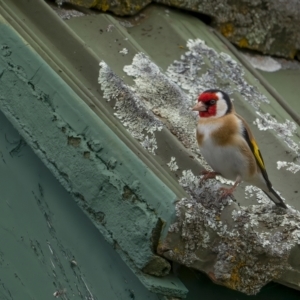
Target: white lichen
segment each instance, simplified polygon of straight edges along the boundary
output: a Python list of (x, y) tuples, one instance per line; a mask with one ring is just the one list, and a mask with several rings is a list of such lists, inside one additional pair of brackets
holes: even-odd
[(299, 171), (300, 171), (300, 164), (297, 164), (293, 162), (278, 161), (277, 164), (277, 169), (286, 168), (286, 170), (291, 172), (295, 174), (296, 173)]
[[(284, 212), (268, 199), (262, 191), (255, 187), (246, 187), (246, 196), (255, 197), (256, 203), (247, 207), (240, 207), (230, 197), (222, 198), (219, 183), (215, 180), (200, 181), (200, 176), (195, 176), (191, 170), (183, 170), (179, 183), (189, 196), (176, 203), (176, 222), (170, 226), (169, 233), (177, 235), (175, 249), (181, 247), (181, 251), (167, 251), (170, 258), (188, 266), (202, 265), (203, 261), (213, 274), (216, 280), (228, 286), (250, 294), (255, 294), (267, 282), (276, 278), (289, 267), (287, 259), (292, 248), (300, 242), (299, 213), (290, 208)], [(292, 122), (281, 124), (275, 123), (271, 116), (262, 114), (259, 108), (261, 102), (268, 102), (267, 98), (245, 81), (243, 67), (226, 53), (218, 53), (200, 40), (190, 40), (187, 45), (189, 50), (168, 68), (166, 75), (144, 54), (140, 53), (135, 56), (131, 65), (124, 67), (124, 71), (130, 76), (134, 77), (135, 85), (131, 87), (125, 85), (102, 61), (99, 77), (99, 82), (105, 98), (109, 101), (115, 101), (115, 114), (134, 137), (150, 152), (154, 153), (158, 146), (155, 136), (156, 132), (164, 126), (169, 129), (188, 150), (193, 152), (195, 159), (208, 168), (199, 151), (195, 136), (195, 129), (197, 121), (197, 115), (191, 112), (191, 108), (200, 92), (206, 89), (219, 88), (229, 93), (239, 92), (245, 100), (255, 107), (261, 118), (255, 122), (263, 129), (270, 127), (280, 133), (292, 149), (299, 152), (299, 145), (292, 142), (294, 126)], [(176, 160), (173, 156), (168, 165), (173, 172), (177, 167)], [(213, 257), (211, 262), (205, 262), (207, 252)], [(186, 90), (185, 94), (179, 86)], [(239, 278), (235, 282), (232, 278)]]
[[(242, 66), (226, 53), (219, 53), (206, 45), (204, 41), (197, 39), (187, 41), (188, 51), (181, 56), (180, 60), (175, 61), (167, 69), (167, 76), (188, 92), (187, 96), (192, 103), (196, 99), (198, 94), (206, 89), (217, 88), (221, 89), (230, 94), (237, 92), (241, 94), (244, 100), (251, 104), (256, 110), (260, 118), (256, 119), (255, 123), (260, 130), (273, 129), (276, 133), (287, 145), (295, 154), (295, 159), (300, 159), (300, 147), (299, 143), (295, 142), (294, 138), (297, 128), (296, 124), (288, 120), (284, 123), (280, 123), (273, 117), (269, 114), (262, 113), (259, 108), (262, 102), (269, 103), (268, 99), (263, 94), (259, 92), (257, 88), (248, 84), (244, 77), (244, 70)], [(299, 168), (297, 164), (287, 169), (293, 172)]]
[[(295, 137), (297, 132), (297, 126), (293, 121), (287, 120), (283, 123), (278, 122), (277, 120), (268, 113), (264, 114), (260, 112), (257, 112), (260, 118), (257, 118), (253, 123), (261, 130), (273, 130), (277, 135), (291, 150), (295, 157), (294, 158), (296, 162), (300, 161), (300, 143), (295, 141)], [(277, 168), (280, 169), (283, 167), (286, 167), (286, 170), (291, 171), (289, 172), (295, 173), (300, 170), (300, 164), (293, 162), (289, 162), (277, 161)]]
[(256, 204), (257, 203), (267, 205), (268, 203), (272, 205), (273, 205), (268, 197), (262, 190), (255, 186), (249, 185), (248, 184), (245, 188), (245, 197), (248, 198), (255, 197)]
[(297, 156), (300, 156), (300, 145), (293, 140), (293, 136), (295, 135), (297, 129), (297, 125), (293, 122), (289, 120), (287, 120), (283, 123), (278, 122), (277, 120), (268, 113), (264, 114), (260, 112), (256, 112), (260, 117), (255, 120), (254, 123), (261, 130), (268, 130), (273, 129), (276, 133)]
[(171, 159), (169, 163), (167, 163), (167, 164), (171, 171), (176, 171), (178, 170), (178, 166), (176, 162), (176, 158), (175, 157), (171, 157)]
[[(192, 267), (203, 263), (208, 274), (213, 274), (214, 279), (220, 283), (248, 294), (256, 294), (262, 286), (274, 279), (279, 278), (284, 271), (290, 269), (288, 258), (293, 247), (300, 244), (300, 213), (294, 209), (282, 210), (269, 201), (261, 190), (252, 186), (245, 187), (248, 195), (257, 197), (261, 203), (257, 205), (251, 205), (247, 207), (241, 207), (235, 204), (230, 198), (223, 200), (219, 197), (218, 191), (219, 187), (215, 181), (211, 182), (206, 181), (199, 186), (200, 177), (196, 176), (190, 171), (184, 171), (179, 182), (191, 197), (182, 199), (176, 204), (177, 221), (171, 226), (170, 234), (180, 235), (182, 242), (175, 245), (175, 251), (168, 251), (169, 257), (185, 265)], [(221, 220), (221, 215), (225, 213), (228, 217), (231, 211), (231, 218), (227, 217), (225, 224)], [(208, 249), (210, 249), (210, 257), (206, 257)]]
[(120, 54), (127, 55), (128, 53), (128, 49), (127, 48), (123, 48), (123, 49), (119, 51)]
[(154, 132), (159, 131), (164, 127), (160, 120), (156, 118), (154, 114), (150, 111), (147, 108), (136, 93), (121, 80), (108, 66), (105, 62), (100, 62), (100, 69), (98, 81), (104, 93), (103, 97), (109, 101), (115, 101), (114, 109), (115, 111), (115, 116), (118, 118), (131, 134), (131, 135), (139, 141), (143, 147), (154, 155), (157, 148), (157, 144)]
[(226, 53), (219, 53), (215, 50), (207, 46), (203, 40), (198, 39), (194, 40), (188, 40), (187, 45), (189, 51), (182, 55), (180, 60), (176, 61), (169, 66), (167, 70), (167, 74), (171, 79), (188, 92), (189, 99), (196, 99), (199, 94), (200, 93), (207, 89), (217, 88), (223, 90), (229, 94), (236, 92), (240, 93), (243, 97), (243, 99), (252, 104), (255, 108), (259, 107), (261, 102), (269, 102), (267, 98), (258, 91), (256, 87), (249, 85), (247, 81), (244, 78), (244, 70), (242, 66)]
[(158, 147), (157, 146), (156, 138), (153, 136), (149, 138), (148, 136), (145, 136), (143, 140), (141, 141), (141, 145), (148, 151), (154, 155), (155, 155), (155, 151)]
[(106, 29), (106, 32), (112, 32), (115, 27), (115, 25), (111, 24), (109, 24)]
[(201, 162), (201, 164), (209, 168), (209, 167), (202, 157), (195, 139), (195, 131), (197, 120), (197, 114), (193, 113), (191, 109), (193, 102), (173, 81), (164, 74), (162, 72), (159, 67), (152, 62), (144, 53), (138, 53), (134, 58), (132, 64), (124, 67), (124, 71), (130, 76), (134, 77), (135, 85), (133, 88), (140, 99), (143, 99), (143, 102), (149, 111), (153, 112), (178, 139), (186, 148), (194, 152), (197, 160)]
[(123, 21), (119, 21), (119, 24), (124, 27), (129, 28), (133, 27), (134, 25), (130, 22), (126, 20), (121, 20)]

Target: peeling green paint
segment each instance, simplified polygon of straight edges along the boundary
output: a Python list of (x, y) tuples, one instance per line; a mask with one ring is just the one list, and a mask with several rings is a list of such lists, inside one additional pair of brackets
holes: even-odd
[(35, 154), (4, 115), (0, 112), (0, 188), (1, 192), (0, 215), (0, 299), (6, 300), (17, 299), (27, 300), (38, 299), (57, 299), (52, 295), (56, 292), (61, 294), (61, 299), (120, 299), (127, 300), (138, 299), (159, 300), (158, 296), (148, 291), (122, 260), (110, 244), (108, 244), (86, 215), (82, 211), (71, 197)]
[[(151, 238), (153, 230), (156, 226), (159, 217), (167, 223), (171, 223), (175, 213), (173, 204), (177, 196), (159, 180), (114, 134), (42, 60), (5, 24), (0, 24), (1, 46), (0, 64), (2, 71), (0, 91), (0, 108), (14, 126), (22, 135), (28, 144), (72, 196), (109, 242), (115, 245), (116, 249), (133, 267), (141, 269), (149, 263), (154, 257)], [(135, 196), (136, 201), (127, 201), (124, 192), (124, 187), (130, 189)], [(186, 292), (183, 286), (178, 285), (177, 292), (183, 296)], [(165, 292), (158, 288), (156, 283), (152, 283), (157, 292)], [(151, 277), (146, 280), (151, 287)], [(84, 153), (89, 153), (87, 160)]]

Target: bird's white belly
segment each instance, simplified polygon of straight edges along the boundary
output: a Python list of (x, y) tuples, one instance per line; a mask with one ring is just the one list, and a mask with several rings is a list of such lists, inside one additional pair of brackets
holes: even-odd
[(217, 145), (210, 139), (204, 139), (200, 148), (201, 153), (205, 159), (215, 172), (219, 173), (225, 178), (232, 180), (236, 180), (237, 176), (241, 176), (242, 179), (245, 179), (246, 175), (245, 173), (248, 168), (247, 162), (240, 151), (236, 148), (231, 146), (221, 146)]

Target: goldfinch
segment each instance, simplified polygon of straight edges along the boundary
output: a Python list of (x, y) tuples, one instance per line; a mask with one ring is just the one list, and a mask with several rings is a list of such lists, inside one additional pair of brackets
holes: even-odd
[(244, 181), (258, 187), (277, 205), (283, 208), (288, 208), (281, 198), (272, 187), (272, 185), (268, 177), (263, 159), (257, 144), (251, 131), (245, 120), (235, 112), (233, 105), (228, 95), (220, 90), (213, 89), (205, 91), (199, 95), (198, 102), (191, 110), (198, 111), (200, 118), (197, 127), (196, 134), (197, 140), (201, 153), (208, 163), (215, 172), (204, 171), (203, 180), (220, 175), (227, 179), (235, 181), (233, 187), (229, 188), (222, 188), (222, 198), (232, 194), (240, 182)]

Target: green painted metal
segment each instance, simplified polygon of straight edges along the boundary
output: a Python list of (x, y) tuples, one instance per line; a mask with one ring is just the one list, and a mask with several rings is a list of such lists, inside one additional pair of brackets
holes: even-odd
[[(99, 63), (102, 59), (96, 55), (88, 45), (83, 42), (81, 38), (65, 25), (62, 21), (47, 5), (44, 1), (30, 0), (26, 2), (15, 0), (9, 2), (2, 0), (0, 5), (1, 13), (18, 32), (35, 50), (48, 64), (72, 89), (101, 119), (118, 137), (121, 140), (147, 165), (153, 165), (152, 171), (166, 184), (179, 195), (184, 196), (184, 192), (180, 188), (175, 180), (160, 166), (163, 164), (158, 157), (155, 159), (145, 151), (134, 138), (130, 136), (124, 127), (112, 117), (113, 111), (111, 107), (103, 100), (103, 96), (98, 84), (97, 80), (99, 72)], [(180, 149), (180, 143), (176, 144)]]
[(156, 292), (182, 296), (187, 292), (179, 280), (171, 276), (160, 279), (142, 274), (137, 268), (141, 269), (154, 258), (152, 239), (153, 232), (161, 221), (167, 224), (171, 222), (174, 212), (173, 203), (177, 198), (175, 194), (152, 173), (114, 134), (60, 78), (30, 47), (26, 47), (26, 43), (3, 21), (0, 25), (1, 45), (1, 86), (0, 90), (1, 98), (0, 106), (2, 111), (44, 163), (76, 201), (110, 243), (114, 244), (116, 249), (123, 258), (135, 270), (148, 289)]
[[(1, 177), (0, 186), (1, 191), (0, 216), (0, 299), (4, 300), (19, 299), (25, 300), (42, 299), (56, 299), (53, 295), (56, 291), (65, 291), (58, 299), (145, 299), (158, 300), (158, 296), (150, 292), (145, 288), (122, 260), (113, 247), (103, 237), (67, 192), (33, 151), (23, 138), (7, 119), (4, 114), (0, 112), (0, 173)], [(1, 77), (1, 86), (5, 83)]]
[[(129, 20), (135, 26), (124, 29), (114, 17), (101, 14), (87, 16), (80, 18), (76, 18), (66, 21), (66, 22), (85, 42), (96, 53), (100, 56), (101, 53), (108, 53), (106, 61), (113, 69), (118, 74), (127, 82), (129, 82), (127, 77), (122, 74), (123, 66), (127, 64), (128, 58), (133, 56), (132, 51), (136, 50), (131, 46), (138, 44), (142, 51), (151, 57), (151, 59), (164, 70), (185, 51), (185, 44), (188, 39), (202, 38), (210, 47), (234, 56), (230, 50), (207, 27), (196, 19), (187, 14), (183, 14), (173, 11), (167, 14), (161, 9), (154, 6), (147, 9), (143, 12), (144, 16), (137, 25), (134, 23), (133, 19)], [(299, 205), (297, 192), (298, 190), (296, 176), (287, 172), (276, 170), (276, 160), (283, 157), (289, 162), (293, 156), (288, 154), (288, 150), (272, 132), (262, 132), (252, 125), (256, 117), (255, 110), (240, 97), (235, 95), (235, 106), (238, 112), (248, 121), (258, 140), (261, 149), (267, 163), (269, 173), (275, 187), (281, 190), (290, 203), (297, 207)], [(245, 69), (245, 77), (250, 84), (258, 87), (261, 92), (268, 96), (271, 104), (261, 106), (264, 111), (276, 116), (278, 121), (283, 122), (287, 119), (291, 119), (288, 113), (282, 109), (281, 105), (269, 93), (267, 88), (259, 82), (253, 75), (252, 70)], [(279, 279), (287, 284), (289, 281), (294, 282), (291, 278), (297, 276), (296, 271)], [(237, 198), (240, 203), (246, 203), (243, 194), (236, 191)], [(128, 55), (123, 56), (117, 53), (125, 46), (129, 51)], [(110, 24), (113, 28), (111, 32), (105, 30)], [(169, 148), (169, 153), (175, 154), (174, 148)], [(178, 160), (182, 159), (183, 155), (177, 156)], [(233, 293), (229, 295), (239, 295)]]
[[(112, 241), (110, 234), (105, 231), (100, 223), (106, 219), (124, 243), (120, 248), (128, 250), (138, 266), (143, 266), (152, 254), (148, 245), (144, 253), (135, 255), (134, 250), (140, 247), (140, 240), (135, 249), (130, 249), (130, 243), (126, 244), (126, 237), (135, 236), (134, 229), (125, 237), (119, 227), (120, 220), (110, 217), (115, 213), (105, 206), (110, 211), (105, 219), (102, 209), (93, 200), (99, 191), (99, 185), (108, 183), (110, 188), (104, 189), (103, 196), (113, 199), (120, 196), (124, 190), (124, 178), (138, 170), (147, 170), (147, 176), (141, 173), (134, 174), (139, 182), (138, 186), (131, 177), (126, 185), (130, 186), (139, 196), (141, 191), (152, 206), (167, 222), (171, 222), (173, 214), (173, 201), (184, 194), (170, 173), (166, 169), (166, 163), (171, 153), (180, 158), (184, 167), (199, 172), (201, 166), (190, 159), (184, 149), (166, 130), (160, 138), (159, 156), (155, 158), (144, 152), (119, 123), (111, 117), (113, 110), (102, 98), (97, 81), (100, 60), (104, 59), (125, 82), (132, 83), (132, 79), (123, 72), (123, 65), (130, 64), (134, 54), (140, 51), (146, 53), (164, 70), (185, 51), (186, 39), (199, 37), (206, 41), (208, 45), (225, 52), (230, 52), (208, 29), (205, 25), (189, 15), (173, 11), (170, 15), (165, 13), (164, 9), (153, 7), (146, 11), (144, 20), (132, 28), (125, 28), (112, 16), (101, 14), (67, 21), (69, 28), (52, 12), (46, 10), (45, 3), (38, 1), (21, 2), (14, 0), (7, 2), (1, 0), (2, 13), (26, 41), (22, 46), (25, 50), (27, 41), (69, 86), (70, 90), (40, 59), (41, 69), (31, 65), (36, 58), (24, 56), (21, 50), (14, 55), (21, 54), (16, 60), (24, 60), (26, 64), (26, 72), (30, 71), (21, 82), (22, 90), (30, 99), (30, 108), (22, 102), (17, 90), (13, 89), (13, 83), (20, 81), (24, 73), (16, 68), (9, 70), (15, 77), (6, 80), (10, 89), (2, 108), (13, 123), (24, 134), (32, 147), (72, 194), (86, 211), (83, 197), (97, 210), (97, 214), (90, 212), (89, 216), (104, 234)], [(293, 205), (297, 206), (297, 198), (294, 192), (297, 186), (293, 176), (287, 172), (282, 181), (282, 173), (277, 171), (274, 162), (278, 156), (291, 159), (274, 135), (270, 132), (262, 133), (253, 127), (263, 153), (270, 153), (265, 159), (275, 187), (281, 190)], [(161, 287), (164, 291), (169, 289), (183, 296), (186, 290), (175, 277), (162, 280), (143, 275), (133, 267), (126, 254), (123, 257), (149, 289), (159, 292)], [(257, 85), (270, 98), (272, 105), (264, 108), (282, 120), (289, 117), (249, 72), (246, 77), (252, 84)], [(188, 299), (197, 299), (198, 288), (204, 289), (207, 283), (195, 281), (184, 273), (181, 278), (192, 290)], [(251, 124), (255, 117), (255, 110), (236, 98), (237, 109)], [(153, 229), (157, 216), (142, 203), (137, 209), (143, 212)], [(38, 103), (39, 91), (55, 94), (49, 101), (52, 107), (45, 106), (49, 99), (40, 99), (45, 103)], [(27, 121), (35, 114), (46, 118), (36, 123), (45, 127), (35, 125), (28, 129)], [(1, 72), (5, 79), (9, 58), (3, 54)], [(101, 163), (88, 167), (89, 157), (98, 159), (97, 150), (101, 151)], [(122, 204), (118, 209), (118, 217), (123, 213), (125, 205), (129, 212), (137, 207)], [(221, 294), (225, 290), (214, 285), (210, 297)], [(97, 118), (80, 100), (78, 96), (87, 103), (101, 119)], [(49, 157), (45, 158), (40, 146), (36, 141), (47, 148)], [(129, 54), (123, 57), (119, 52), (124, 46), (129, 50)], [(95, 173), (95, 168), (101, 173), (105, 173), (105, 180), (94, 180), (101, 176)], [(161, 197), (151, 192), (161, 190), (166, 193)], [(26, 122), (21, 123), (14, 118), (20, 114)], [(109, 33), (105, 31), (109, 25), (114, 25), (113, 31)], [(230, 297), (241, 297), (239, 293), (229, 292)], [(117, 164), (122, 160), (126, 161), (131, 167)], [(68, 91), (61, 98), (57, 96), (62, 90)], [(235, 194), (243, 202), (243, 192)], [(13, 95), (14, 102), (8, 104), (8, 97)], [(90, 179), (89, 185), (85, 185), (83, 178)], [(160, 204), (161, 198), (168, 199), (166, 203)], [(8, 110), (13, 103), (14, 113)], [(147, 231), (145, 226), (145, 232), (149, 237), (151, 229)], [(135, 159), (137, 155), (145, 165)], [(276, 144), (281, 146), (275, 149), (271, 146)], [(45, 70), (48, 76), (40, 76)], [(39, 89), (33, 93), (32, 87)], [(146, 185), (151, 180), (153, 185)], [(122, 156), (118, 150), (123, 149)], [(172, 289), (173, 282), (177, 285)], [(7, 38), (7, 32), (2, 38)], [(156, 176), (163, 181), (156, 180)]]
[(292, 69), (286, 70), (282, 69), (275, 72), (269, 72), (259, 71), (262, 75), (276, 90), (289, 104), (298, 115), (300, 115), (300, 103), (299, 99), (300, 91), (300, 69)]
[[(144, 16), (136, 25), (134, 19), (127, 19), (135, 26), (126, 28), (120, 24), (121, 20), (105, 14), (88, 15), (84, 17), (70, 19), (66, 22), (90, 49), (100, 57), (106, 53), (105, 60), (112, 69), (126, 82), (130, 82), (130, 78), (124, 74), (123, 68), (138, 50), (147, 54), (159, 66), (164, 70), (175, 60), (186, 51), (186, 40), (199, 38), (205, 41), (207, 45), (215, 49), (229, 54), (234, 57), (234, 55), (222, 41), (204, 24), (199, 19), (172, 9), (168, 14), (159, 6), (152, 6), (143, 11)], [(286, 199), (296, 208), (300, 208), (297, 191), (298, 185), (294, 174), (276, 168), (276, 160), (292, 161), (294, 158), (288, 147), (284, 145), (272, 131), (261, 131), (252, 123), (257, 118), (255, 109), (238, 95), (234, 95), (235, 107), (240, 115), (244, 117), (249, 124), (258, 142), (266, 163), (273, 185), (284, 194)], [(262, 93), (268, 97), (270, 104), (261, 104), (261, 110), (275, 116), (279, 122), (283, 122), (287, 119), (292, 119), (289, 115), (274, 98), (270, 95), (266, 89), (252, 74), (249, 70), (245, 68), (245, 77), (248, 82), (259, 89)], [(179, 148), (178, 144), (162, 143), (158, 150), (158, 160), (163, 158), (165, 163), (169, 161), (171, 156), (175, 156), (182, 165), (182, 169), (192, 169), (197, 175), (202, 167), (189, 159), (187, 154)], [(238, 190), (234, 193), (241, 203), (248, 203), (244, 199), (244, 191)], [(122, 56), (118, 51), (124, 47), (129, 49), (128, 55)], [(109, 25), (113, 25), (112, 31), (107, 33), (106, 29)], [(162, 140), (171, 141), (170, 136), (165, 136)], [(300, 133), (299, 126), (296, 132)], [(294, 137), (299, 143), (299, 138)]]
[[(282, 81), (273, 81), (268, 80), (269, 76), (268, 77), (268, 72), (259, 71), (252, 67), (250, 63), (243, 56), (224, 36), (215, 30), (212, 30), (215, 34), (232, 52), (242, 63), (256, 79), (260, 82), (270, 94), (281, 106), (291, 117), (293, 121), (300, 125), (300, 116), (299, 109), (293, 109), (296, 107), (294, 102), (291, 103), (290, 97), (291, 97), (290, 93), (285, 93), (283, 98), (277, 91), (277, 89), (282, 89), (281, 86), (283, 86), (282, 82), (287, 83), (286, 79), (290, 76), (275, 76), (280, 77), (284, 80)], [(292, 81), (288, 81), (290, 87), (295, 85), (295, 80), (299, 75), (296, 73), (292, 72), (294, 76), (293, 77)], [(274, 72), (277, 74), (282, 74), (286, 72)], [(291, 72), (287, 72), (288, 75)], [(273, 76), (270, 77), (273, 78)]]

